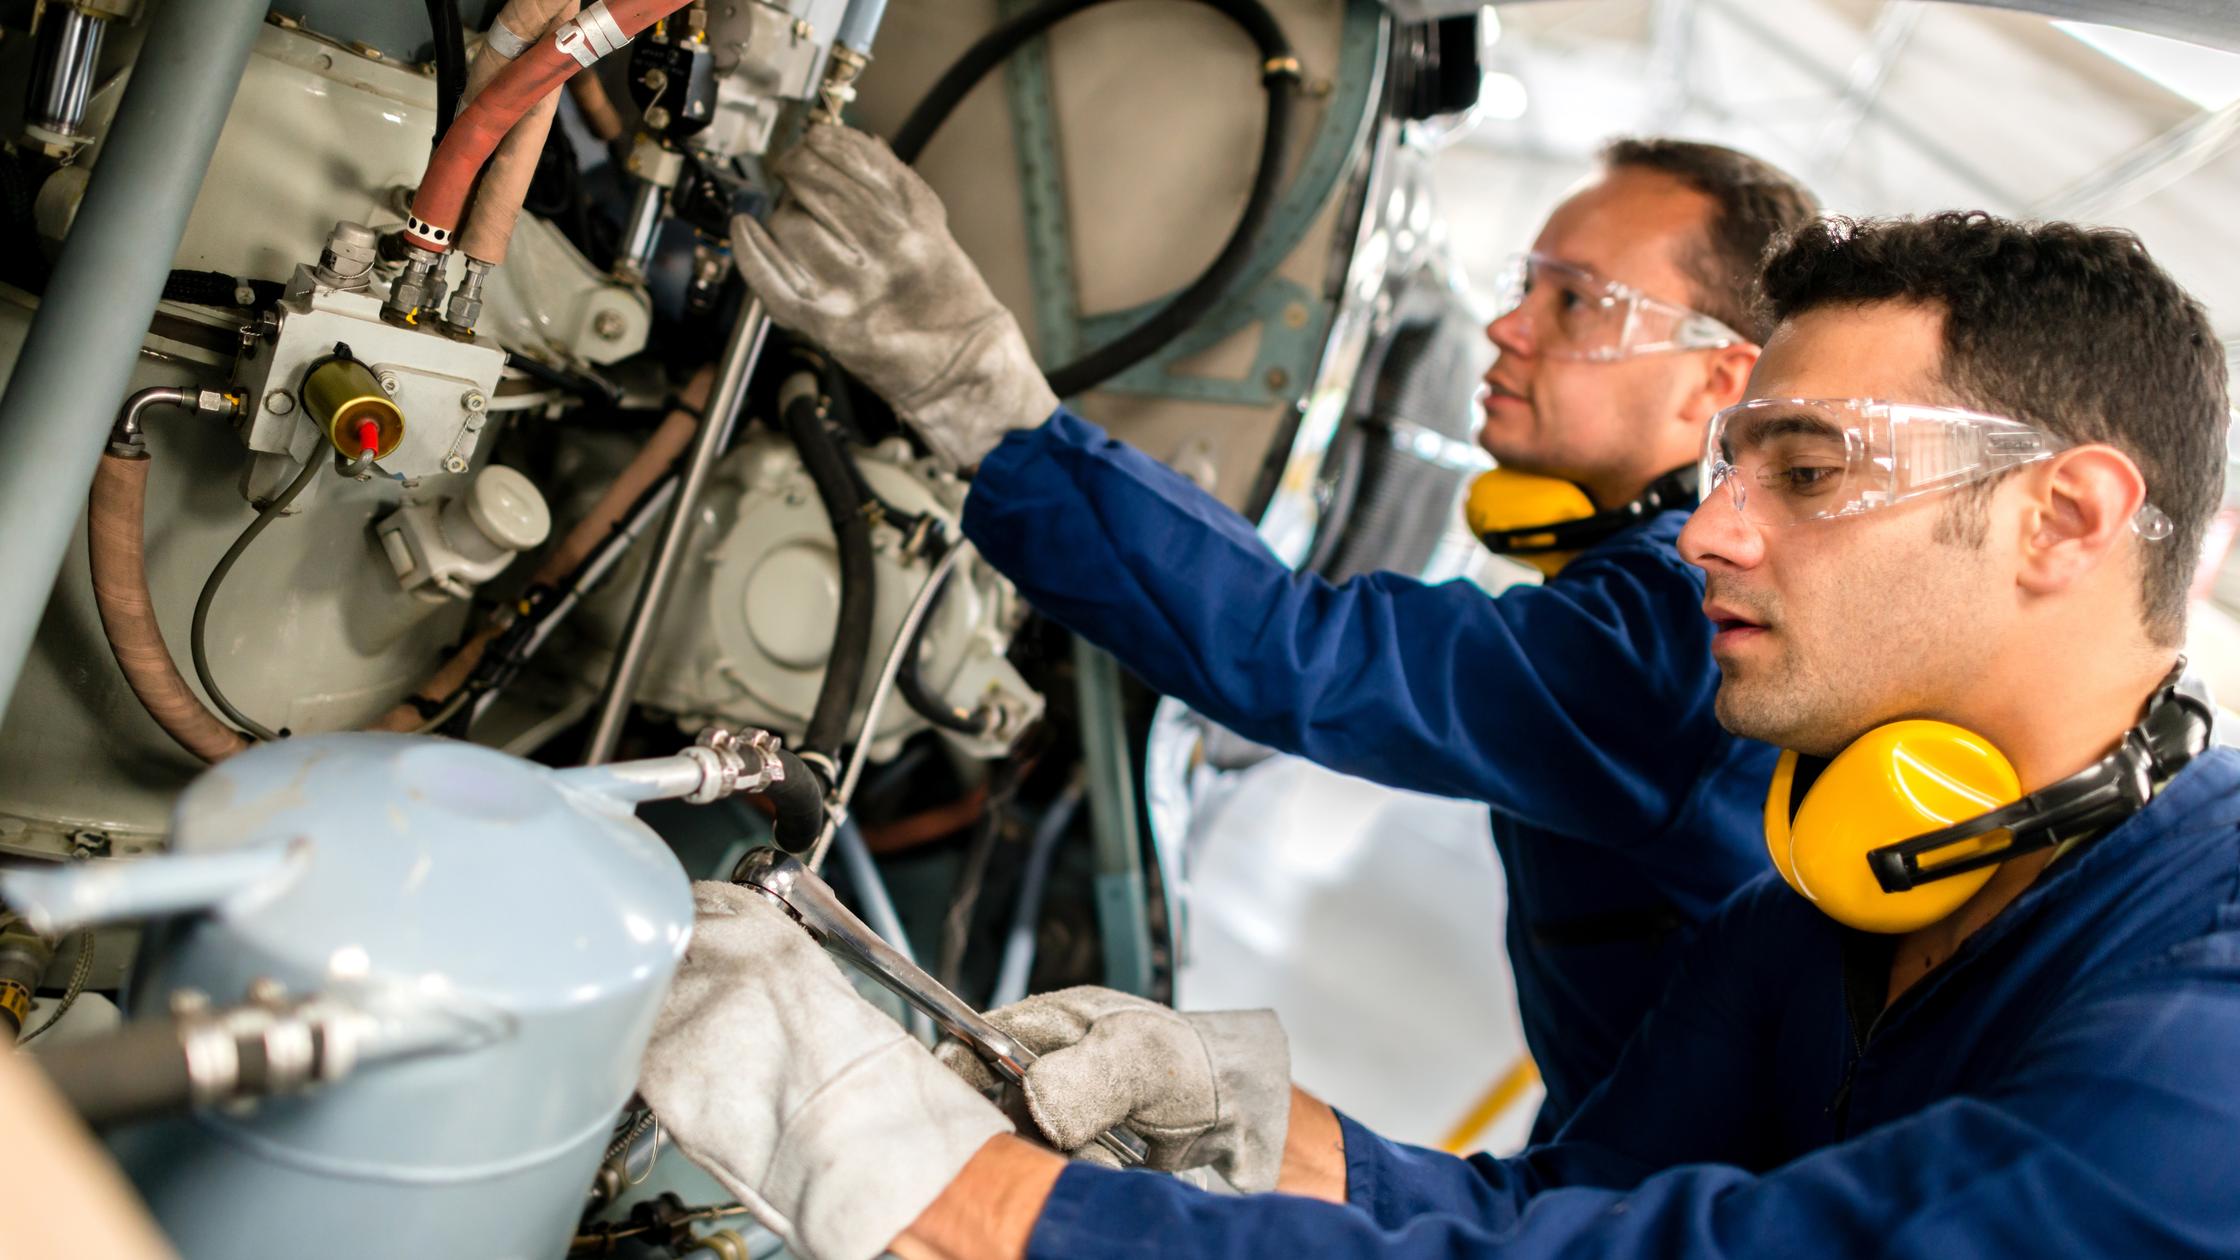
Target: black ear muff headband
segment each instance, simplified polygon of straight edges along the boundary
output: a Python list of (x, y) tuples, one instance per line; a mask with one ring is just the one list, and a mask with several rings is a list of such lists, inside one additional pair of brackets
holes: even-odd
[[(1930, 833), (1870, 850), (1866, 856), (1875, 878), (1884, 891), (1896, 893), (1995, 864), (2107, 828), (2143, 808), (2159, 788), (2211, 744), (2217, 709), (2204, 682), (2186, 672), (2183, 658), (2151, 699), (2144, 717), (2111, 753), (2090, 767), (1998, 809)], [(2003, 828), (2009, 832), (2009, 844), (1924, 866), (1923, 856)], [(1792, 806), (1803, 799), (1803, 788), (1792, 791)]]
[(1638, 497), (1620, 507), (1569, 520), (1481, 532), (1478, 539), (1495, 554), (1526, 556), (1578, 551), (1599, 542), (1665, 509), (1694, 507), (1698, 501), (1697, 466), (1690, 465), (1662, 475)]

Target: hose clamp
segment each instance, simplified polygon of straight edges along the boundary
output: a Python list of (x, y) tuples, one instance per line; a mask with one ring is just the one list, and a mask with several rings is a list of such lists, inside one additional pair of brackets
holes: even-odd
[(703, 804), (741, 793), (759, 792), (786, 779), (777, 736), (766, 730), (751, 728), (741, 731), (715, 725), (702, 731), (693, 745), (682, 753), (702, 769), (702, 784), (684, 798), (688, 803)]

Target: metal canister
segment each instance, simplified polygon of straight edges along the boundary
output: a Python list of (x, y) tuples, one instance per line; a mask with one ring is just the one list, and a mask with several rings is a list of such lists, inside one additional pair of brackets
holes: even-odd
[(362, 362), (340, 355), (319, 361), (306, 374), (301, 390), (304, 406), (334, 446), (345, 458), (355, 459), (362, 453), (366, 436), (375, 437), (375, 459), (384, 458), (394, 451), (405, 435), (405, 418), (372, 370)]
[(347, 732), (263, 744), (208, 770), (177, 802), (172, 850), (202, 856), (297, 841), (301, 866), (283, 884), (151, 926), (129, 991), (133, 1015), (159, 1014), (187, 994), (227, 1004), (260, 986), (299, 994), (379, 985), (491, 1015), (506, 1031), (469, 1051), (372, 1066), (321, 1092), (264, 1101), (243, 1114), (213, 1109), (112, 1133), (111, 1147), (186, 1260), (278, 1260), (300, 1256), (308, 1236), (333, 1260), (542, 1260), (564, 1254), (693, 920), (689, 881), (669, 850), (628, 808), (552, 770), (481, 747), (422, 737)]

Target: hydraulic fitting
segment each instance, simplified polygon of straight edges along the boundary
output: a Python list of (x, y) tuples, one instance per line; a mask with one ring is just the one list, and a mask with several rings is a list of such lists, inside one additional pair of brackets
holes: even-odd
[(704, 804), (744, 792), (759, 792), (784, 781), (786, 775), (776, 736), (769, 731), (757, 729), (736, 730), (715, 725), (702, 731), (693, 745), (681, 754), (699, 765), (704, 775), (700, 787), (683, 798), (689, 803)]
[(53, 957), (53, 943), (34, 931), (20, 918), (7, 916), (0, 927), (0, 1044), (11, 1043), (22, 1034), (39, 981)]
[(407, 245), (403, 270), (392, 284), (391, 292), (382, 309), (382, 317), (390, 322), (407, 326), (417, 326), (422, 311), (432, 311), (440, 307), (443, 299), (442, 254), (418, 245)]
[(470, 257), (466, 261), (464, 274), (459, 285), (450, 297), (444, 321), (444, 332), (460, 339), (470, 339), (483, 308), (483, 289), (488, 276), (496, 265)]
[(339, 354), (317, 363), (306, 375), (301, 391), (306, 409), (333, 446), (346, 459), (356, 459), (370, 447), (375, 460), (389, 456), (403, 440), (406, 429), (404, 417), (374, 372), (362, 362)]

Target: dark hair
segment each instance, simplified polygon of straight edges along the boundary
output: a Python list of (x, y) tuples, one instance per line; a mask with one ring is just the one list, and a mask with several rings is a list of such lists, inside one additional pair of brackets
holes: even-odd
[(1761, 345), (1770, 333), (1772, 321), (1764, 316), (1756, 292), (1761, 263), (1774, 239), (1811, 221), (1820, 212), (1817, 200), (1801, 182), (1765, 161), (1720, 145), (1664, 138), (1622, 138), (1606, 144), (1600, 155), (1605, 167), (1649, 170), (1667, 175), (1715, 202), (1698, 248), (1680, 262), (1696, 286), (1695, 306)]
[[(2152, 260), (2130, 232), (2062, 223), (2018, 223), (1979, 212), (1949, 212), (1918, 218), (1820, 221), (1795, 233), (1770, 256), (1762, 282), (1769, 313), (1778, 322), (1824, 306), (1890, 301), (1932, 303), (1944, 310), (1941, 380), (1966, 405), (2031, 422), (2072, 443), (2104, 443), (2120, 449), (2142, 469), (2148, 500), (2170, 517), (2174, 533), (2144, 553), (2143, 611), (2149, 634), (2157, 645), (2174, 646), (2182, 640), (2186, 598), (2205, 532), (2223, 493), (2228, 408), (2226, 360), (2206, 311)], [(1979, 545), (1988, 527), (1986, 485), (1980, 494), (1959, 497), (1949, 537)]]

